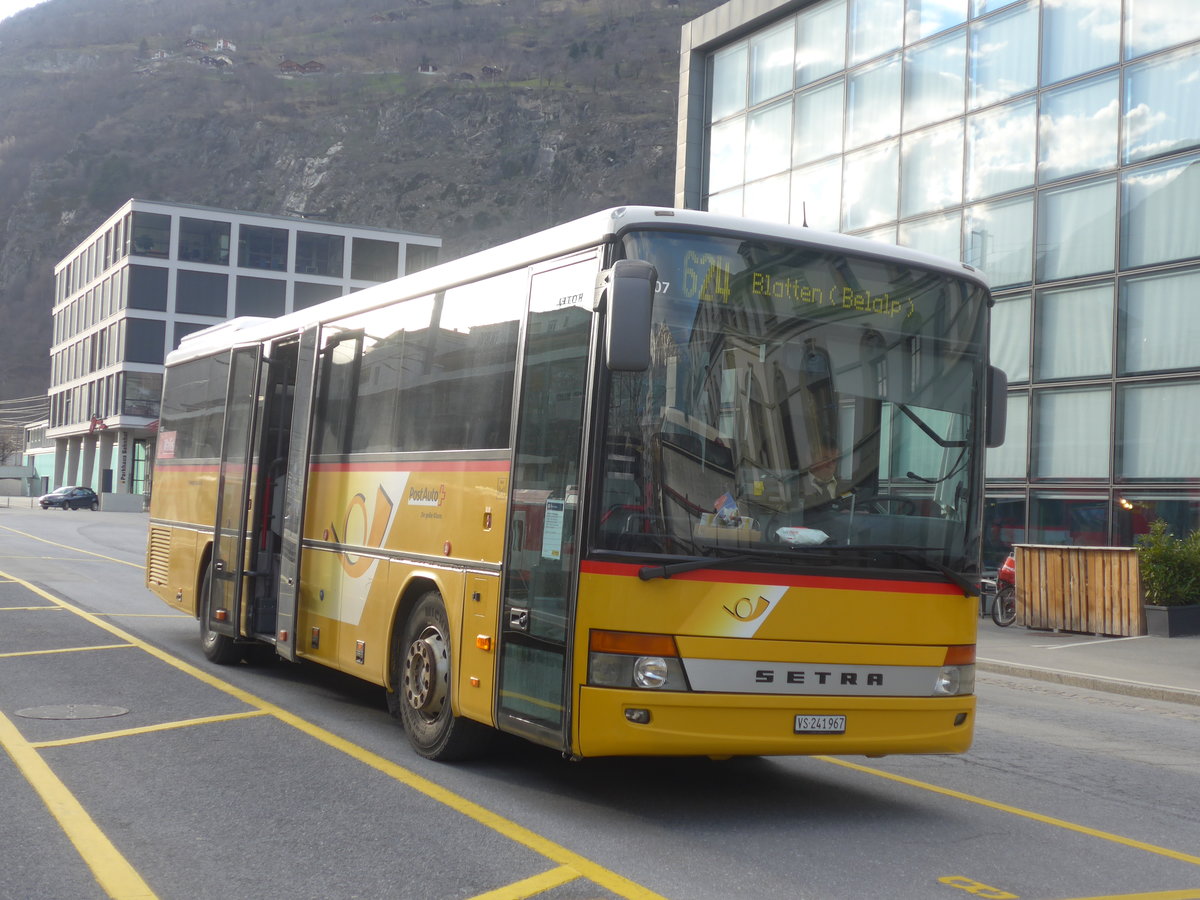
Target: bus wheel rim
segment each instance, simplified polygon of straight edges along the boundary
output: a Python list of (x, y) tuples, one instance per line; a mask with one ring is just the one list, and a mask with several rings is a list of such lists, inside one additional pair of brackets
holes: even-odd
[(427, 627), (411, 645), (406, 658), (404, 676), (404, 692), (406, 701), (412, 709), (429, 718), (435, 718), (440, 712), (446, 698), (448, 682), (448, 657), (447, 645), (443, 635), (436, 628)]

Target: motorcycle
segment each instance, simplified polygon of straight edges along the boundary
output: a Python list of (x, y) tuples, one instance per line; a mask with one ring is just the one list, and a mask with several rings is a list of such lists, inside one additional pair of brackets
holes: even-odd
[(996, 577), (996, 594), (992, 607), (991, 614), (994, 622), (999, 626), (1006, 627), (1014, 622), (1016, 617), (1015, 566), (1015, 556), (1010, 553), (998, 571)]

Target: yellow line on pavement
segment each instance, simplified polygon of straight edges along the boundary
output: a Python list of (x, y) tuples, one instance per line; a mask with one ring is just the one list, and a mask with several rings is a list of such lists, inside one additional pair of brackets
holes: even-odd
[(80, 647), (47, 649), (43, 650), (0, 653), (0, 658), (10, 658), (49, 655), (67, 653), (114, 649), (127, 649), (136, 646), (130, 642), (126, 644), (100, 645)]
[[(137, 568), (144, 569), (143, 565), (119, 559), (102, 554), (53, 541), (6, 526), (0, 525), (0, 529), (34, 540), (64, 549), (97, 557), (102, 559)], [(25, 583), (12, 576), (6, 576), (19, 583)]]
[(80, 736), (72, 738), (32, 742), (31, 746), (37, 749), (75, 745), (110, 739), (146, 734), (200, 725), (204, 725), (264, 716), (268, 715), (266, 710), (258, 709), (239, 713), (210, 716), (153, 725)]
[(951, 789), (865, 766), (842, 759), (824, 756), (818, 758), (826, 762), (914, 787), (1057, 827), (1195, 865), (1200, 865), (1200, 857), (1081, 825)]
[[(61, 607), (46, 605), (38, 606), (24, 606), (0, 607), (0, 612), (13, 611), (51, 611), (62, 612)], [(7, 584), (12, 582), (3, 582)]]
[(102, 629), (138, 647), (150, 655), (220, 691), (272, 716), (296, 729), (444, 805), (553, 861), (570, 868), (583, 877), (628, 900), (666, 900), (658, 894), (564, 847), (377, 754), (186, 662), (126, 632), (102, 618), (57, 598), (33, 584), (19, 579), (14, 579), (25, 588)]
[(567, 866), (560, 866), (546, 872), (477, 896), (469, 900), (525, 900), (579, 878), (581, 874)]
[(57, 821), (101, 886), (110, 897), (122, 900), (151, 900), (156, 897), (154, 893), (95, 823), (82, 806), (6, 716), (0, 713), (0, 743)]

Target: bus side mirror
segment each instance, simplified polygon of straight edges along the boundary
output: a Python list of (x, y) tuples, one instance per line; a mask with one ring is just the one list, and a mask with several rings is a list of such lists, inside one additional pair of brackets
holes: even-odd
[(1006, 430), (1007, 408), (1007, 377), (1003, 371), (993, 366), (988, 367), (988, 396), (987, 400), (986, 445), (990, 448), (996, 448), (1004, 443)]
[(605, 312), (604, 352), (606, 365), (610, 371), (641, 372), (649, 368), (651, 315), (657, 277), (656, 267), (646, 262), (635, 260), (619, 260), (608, 270), (602, 273), (597, 300), (596, 309)]

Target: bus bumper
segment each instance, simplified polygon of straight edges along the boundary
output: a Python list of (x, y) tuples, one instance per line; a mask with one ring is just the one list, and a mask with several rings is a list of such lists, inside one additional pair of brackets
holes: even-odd
[[(634, 691), (583, 686), (579, 689), (577, 754), (581, 756), (678, 755), (734, 756), (743, 755), (862, 755), (963, 753), (970, 747), (973, 734), (975, 696), (925, 698), (881, 697), (822, 697)], [(845, 716), (845, 732), (838, 734), (797, 733), (797, 716)]]

